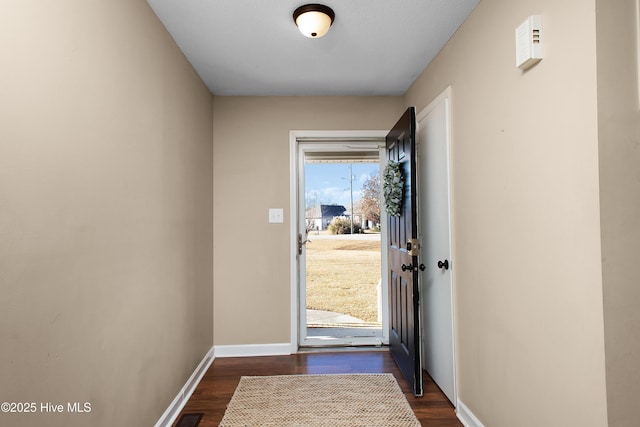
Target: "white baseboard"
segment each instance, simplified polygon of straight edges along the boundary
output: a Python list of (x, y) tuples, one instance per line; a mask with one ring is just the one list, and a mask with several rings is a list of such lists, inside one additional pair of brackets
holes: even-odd
[(480, 421), (462, 401), (458, 397), (457, 403), (456, 414), (457, 416), (465, 427), (485, 427)]
[(292, 345), (289, 343), (278, 343), (276, 344), (262, 344), (240, 345), (220, 345), (214, 346), (214, 355), (221, 358), (228, 357), (242, 357), (261, 356), (284, 355), (288, 355), (292, 354)]
[(178, 416), (195, 390), (195, 389), (214, 360), (214, 347), (211, 347), (210, 349), (196, 368), (184, 386), (160, 418), (155, 425), (155, 427), (164, 427), (171, 426), (175, 421)]

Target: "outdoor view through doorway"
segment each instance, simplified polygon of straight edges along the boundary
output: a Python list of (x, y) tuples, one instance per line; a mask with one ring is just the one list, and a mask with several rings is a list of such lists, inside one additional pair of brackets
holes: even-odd
[(304, 167), (305, 224), (306, 232), (306, 262), (305, 289), (307, 338), (328, 340), (327, 345), (333, 339), (365, 338), (382, 339), (381, 241), (380, 226), (380, 169), (379, 158), (351, 158), (343, 160), (305, 156)]

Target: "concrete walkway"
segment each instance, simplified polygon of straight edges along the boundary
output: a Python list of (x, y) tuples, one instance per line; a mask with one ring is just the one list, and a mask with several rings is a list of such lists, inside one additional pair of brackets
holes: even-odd
[[(383, 337), (381, 325), (377, 323), (368, 323), (360, 319), (344, 314), (327, 311), (307, 309), (307, 338), (324, 340), (331, 339), (339, 339), (366, 338), (379, 340)], [(377, 341), (372, 345), (381, 345), (383, 341)]]
[(353, 324), (366, 323), (361, 319), (357, 318), (344, 314), (328, 311), (306, 309), (307, 320), (307, 324)]

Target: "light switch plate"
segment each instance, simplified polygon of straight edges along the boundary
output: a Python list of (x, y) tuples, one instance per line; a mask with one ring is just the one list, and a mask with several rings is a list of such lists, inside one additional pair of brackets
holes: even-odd
[(283, 223), (283, 209), (281, 208), (270, 208), (269, 211), (269, 223)]

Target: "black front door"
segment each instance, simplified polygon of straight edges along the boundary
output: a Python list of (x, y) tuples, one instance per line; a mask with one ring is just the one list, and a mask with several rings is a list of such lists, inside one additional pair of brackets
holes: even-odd
[(388, 246), (390, 321), (390, 348), (395, 360), (416, 396), (422, 396), (422, 370), (420, 352), (419, 295), (418, 280), (418, 252), (416, 212), (416, 193), (415, 138), (416, 132), (415, 107), (410, 107), (391, 130), (386, 138), (387, 161), (399, 162), (403, 185), (402, 200), (398, 216), (388, 215)]

